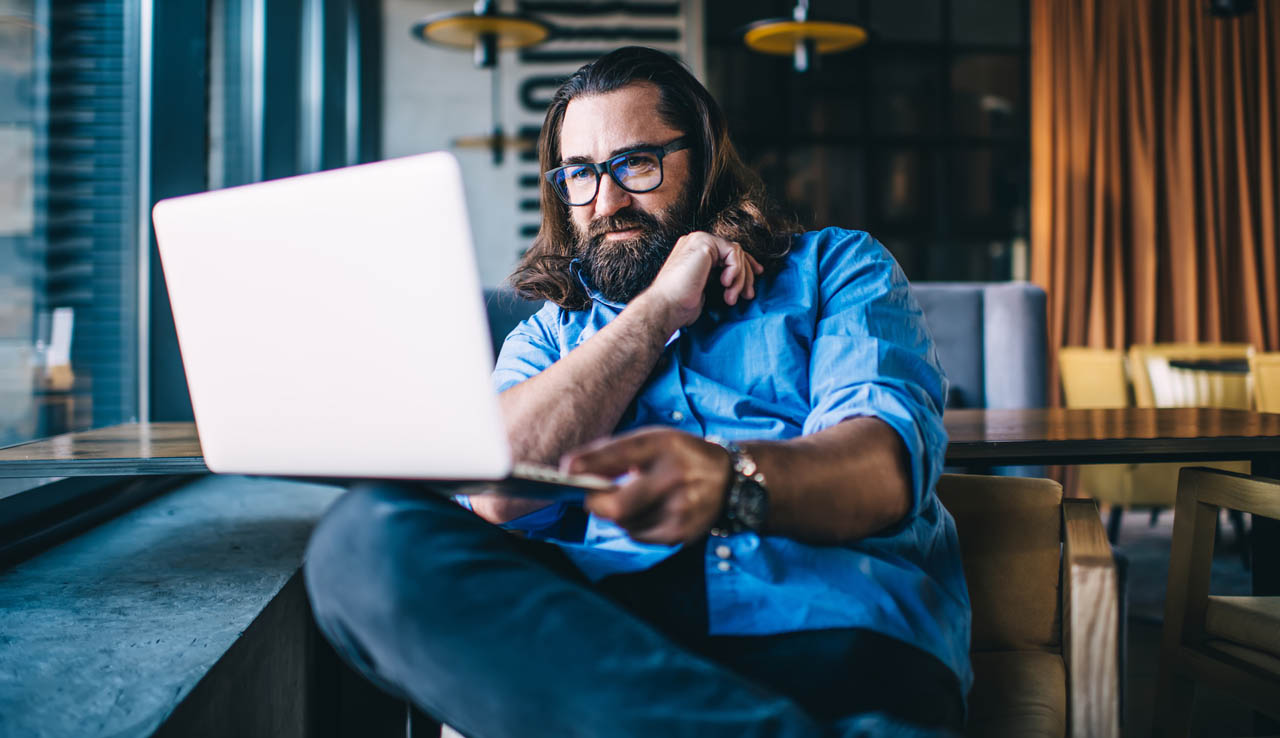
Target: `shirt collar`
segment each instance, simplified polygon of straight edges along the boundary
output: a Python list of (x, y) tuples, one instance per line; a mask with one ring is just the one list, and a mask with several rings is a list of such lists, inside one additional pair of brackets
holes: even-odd
[(582, 286), (588, 295), (592, 300), (614, 308), (620, 311), (625, 308), (626, 304), (610, 300), (605, 297), (597, 290), (593, 287), (583, 269), (580, 258), (576, 257), (569, 262), (569, 270)]
[[(580, 258), (575, 258), (570, 261), (568, 268), (572, 275), (577, 279), (591, 299), (596, 302), (613, 308), (620, 312), (625, 308), (627, 304), (609, 300), (593, 287), (583, 270)], [(677, 329), (667, 340), (665, 345), (669, 346), (680, 338), (683, 329)]]

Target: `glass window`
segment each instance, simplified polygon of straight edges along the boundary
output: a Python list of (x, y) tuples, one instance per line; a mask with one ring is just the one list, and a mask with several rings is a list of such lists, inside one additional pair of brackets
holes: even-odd
[(929, 133), (937, 131), (942, 87), (940, 79), (941, 69), (936, 61), (911, 55), (892, 54), (876, 59), (870, 70), (872, 125), (876, 133), (895, 135)]
[(953, 230), (959, 234), (978, 235), (996, 233), (1006, 234), (1019, 232), (1025, 224), (1025, 182), (1026, 168), (1025, 155), (1013, 146), (990, 146), (958, 149), (950, 153), (948, 165), (950, 179), (948, 191), (952, 194), (948, 201)]
[[(745, 52), (739, 37), (716, 25), (722, 15), (709, 9), (730, 3), (720, 0), (708, 5), (708, 82), (733, 124), (734, 137), (773, 194), (793, 209), (807, 227), (831, 225), (867, 229), (892, 251), (911, 279), (978, 280), (1026, 278), (1029, 180), (1027, 0), (871, 0), (813, 5), (813, 18), (839, 18), (868, 26), (871, 40), (854, 51), (822, 57), (814, 70), (798, 75), (782, 61)], [(746, 64), (772, 64), (772, 75), (766, 78)]]
[(942, 3), (937, 0), (872, 0), (871, 9), (871, 26), (879, 38), (889, 40), (938, 42), (942, 37), (941, 19)]
[(862, 98), (863, 86), (859, 81), (865, 73), (866, 66), (863, 58), (855, 53), (844, 53), (820, 57), (815, 69), (797, 77), (788, 67), (788, 78), (779, 88), (786, 89), (786, 82), (791, 82), (795, 89), (794, 98), (787, 106), (792, 135), (840, 137), (858, 133), (862, 130), (862, 120), (865, 104)]
[(1017, 54), (960, 54), (952, 61), (950, 74), (951, 114), (953, 132), (966, 135), (997, 137), (1018, 136), (1023, 130), (1022, 122), (1025, 117), (1025, 104), (1022, 93), (1022, 59)]
[(885, 147), (873, 152), (870, 189), (875, 194), (872, 200), (875, 210), (872, 221), (879, 227), (916, 229), (929, 229), (928, 221), (931, 217), (934, 199), (934, 175), (933, 155), (929, 152), (913, 148), (893, 148)]
[(810, 227), (838, 226), (857, 229), (866, 220), (863, 206), (864, 173), (864, 157), (860, 148), (834, 145), (794, 147), (787, 155), (787, 176), (785, 193), (778, 193), (786, 202), (795, 203), (798, 210), (796, 214), (803, 224)]
[(1016, 46), (1024, 43), (1022, 27), (1023, 0), (951, 0), (951, 27), (953, 40), (962, 44), (992, 44)]
[(137, 40), (122, 0), (0, 0), (0, 446), (76, 429), (113, 424), (132, 419), (137, 413), (138, 299)]

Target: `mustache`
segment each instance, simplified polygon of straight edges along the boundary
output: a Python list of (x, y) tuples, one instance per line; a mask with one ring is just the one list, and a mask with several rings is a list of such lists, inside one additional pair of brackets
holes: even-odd
[(598, 242), (609, 232), (633, 229), (637, 229), (650, 234), (662, 225), (656, 217), (646, 212), (627, 208), (609, 216), (603, 216), (590, 222), (588, 226), (586, 235), (592, 242)]

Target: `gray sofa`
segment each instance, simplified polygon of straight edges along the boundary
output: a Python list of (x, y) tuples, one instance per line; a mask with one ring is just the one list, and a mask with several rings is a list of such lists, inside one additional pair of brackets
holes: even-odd
[[(966, 283), (924, 282), (913, 285), (913, 291), (922, 307), (951, 385), (947, 406), (954, 408), (1029, 408), (1046, 406), (1046, 295), (1040, 287), (1023, 282)], [(521, 321), (537, 309), (540, 305), (522, 300), (508, 289), (485, 291), (495, 357), (506, 335)]]

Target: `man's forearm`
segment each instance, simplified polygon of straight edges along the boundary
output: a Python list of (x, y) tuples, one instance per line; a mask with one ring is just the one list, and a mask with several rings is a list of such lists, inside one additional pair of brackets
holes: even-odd
[(898, 434), (886, 422), (870, 417), (857, 417), (815, 434), (782, 442), (742, 443), (765, 475), (770, 493), (770, 507), (766, 532), (813, 543), (830, 544), (845, 542), (871, 535), (901, 520), (909, 510), (911, 498), (911, 479), (906, 448)]
[[(669, 317), (658, 303), (637, 299), (603, 329), (544, 371), (502, 393), (499, 399), (513, 455), (516, 460), (555, 464), (564, 452), (611, 433), (659, 359), (669, 336)], [(492, 522), (503, 522), (546, 506), (547, 502), (493, 497), (477, 497), (472, 499), (474, 511)]]
[(660, 357), (669, 334), (665, 327), (666, 317), (655, 304), (637, 300), (596, 334), (541, 373), (501, 394), (500, 401), (514, 457), (520, 460), (555, 464), (565, 451), (611, 433)]

